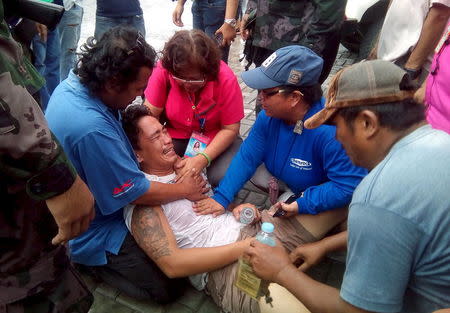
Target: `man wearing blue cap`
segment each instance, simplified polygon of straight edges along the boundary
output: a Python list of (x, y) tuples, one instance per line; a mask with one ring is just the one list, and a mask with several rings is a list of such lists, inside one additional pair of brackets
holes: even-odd
[(363, 169), (352, 165), (342, 146), (335, 138), (335, 126), (324, 125), (314, 130), (303, 129), (303, 121), (322, 109), (324, 104), (321, 88), (318, 81), (322, 68), (323, 60), (308, 48), (296, 45), (282, 48), (276, 51), (263, 62), (262, 66), (242, 74), (242, 78), (247, 85), (260, 91), (263, 110), (259, 115), (248, 137), (241, 146), (215, 193), (213, 199), (206, 199), (198, 202), (194, 209), (201, 214), (221, 214), (229, 206), (235, 195), (252, 176), (260, 165), (264, 164), (272, 176), (281, 181), (293, 192), (292, 203), (279, 202), (275, 205), (284, 210), (285, 217), (294, 216), (301, 216), (301, 220), (292, 218), (304, 232), (298, 236), (320, 239), (333, 227), (347, 217), (345, 207), (349, 204), (354, 190), (366, 173)]

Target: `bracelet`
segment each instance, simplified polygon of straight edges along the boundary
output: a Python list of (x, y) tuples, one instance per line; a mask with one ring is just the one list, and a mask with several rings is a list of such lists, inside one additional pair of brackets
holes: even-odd
[(201, 152), (197, 153), (197, 155), (201, 155), (206, 158), (206, 159), (208, 162), (207, 167), (209, 167), (211, 163), (211, 158), (204, 152)]
[(402, 68), (405, 70), (412, 80), (414, 80), (418, 78), (422, 72), (422, 68), (416, 69), (411, 69), (406, 67)]

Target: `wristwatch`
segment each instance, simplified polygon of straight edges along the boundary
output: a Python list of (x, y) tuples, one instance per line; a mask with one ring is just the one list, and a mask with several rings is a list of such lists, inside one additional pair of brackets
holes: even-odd
[(405, 67), (403, 67), (403, 68), (413, 81), (419, 77), (422, 72), (422, 68), (416, 69), (412, 69)]
[(227, 17), (224, 21), (224, 23), (226, 23), (233, 27), (236, 27), (237, 22), (236, 19), (232, 18), (234, 19), (227, 19)]

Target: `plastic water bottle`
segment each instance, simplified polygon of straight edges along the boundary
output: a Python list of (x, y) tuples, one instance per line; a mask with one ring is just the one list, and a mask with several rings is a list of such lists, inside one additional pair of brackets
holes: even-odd
[(262, 243), (274, 247), (276, 244), (275, 238), (273, 233), (274, 229), (274, 225), (271, 223), (266, 222), (262, 224), (261, 231), (256, 235), (256, 239)]
[[(257, 277), (252, 268), (250, 264), (245, 259), (241, 258), (239, 260), (239, 265), (237, 273), (235, 282), (235, 286), (245, 292), (253, 298), (258, 299), (262, 296), (266, 296), (266, 302), (268, 298), (268, 287), (269, 283)], [(274, 225), (271, 223), (263, 223), (260, 232), (256, 235), (256, 239), (262, 243), (271, 246), (275, 246), (276, 244), (275, 237), (273, 233), (274, 229)]]

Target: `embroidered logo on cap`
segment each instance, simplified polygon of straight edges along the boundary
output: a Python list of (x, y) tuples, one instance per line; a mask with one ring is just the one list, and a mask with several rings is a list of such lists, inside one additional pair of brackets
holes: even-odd
[(287, 82), (290, 84), (297, 85), (300, 81), (303, 74), (301, 71), (296, 70), (292, 69), (290, 73)]
[(277, 56), (275, 51), (274, 53), (273, 53), (262, 63), (262, 67), (266, 67), (267, 68), (276, 58)]

